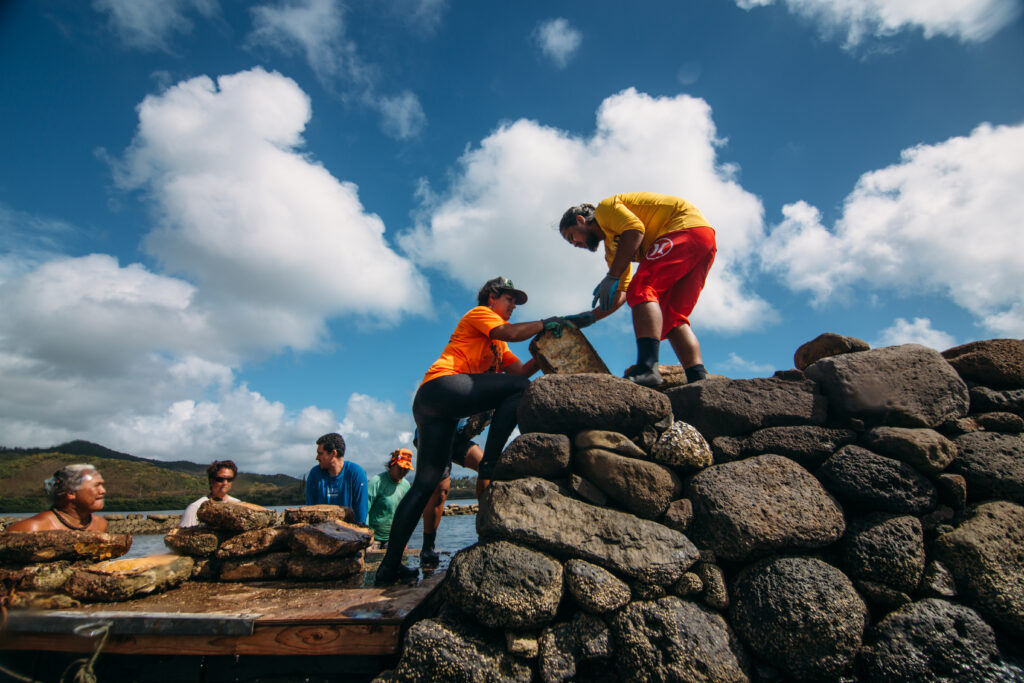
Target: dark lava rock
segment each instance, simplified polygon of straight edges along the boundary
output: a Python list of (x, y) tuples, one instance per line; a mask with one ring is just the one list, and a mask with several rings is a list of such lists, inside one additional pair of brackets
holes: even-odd
[(673, 471), (661, 464), (623, 456), (609, 451), (594, 448), (576, 452), (574, 459), (574, 467), (577, 472), (600, 489), (610, 498), (630, 512), (646, 519), (656, 519), (663, 514), (672, 500), (678, 497), (681, 487), (680, 481)]
[(173, 529), (164, 536), (164, 544), (177, 553), (198, 557), (206, 557), (211, 555), (218, 549), (223, 532), (219, 533), (215, 530), (201, 524), (196, 526), (186, 527), (178, 527)]
[(765, 454), (774, 454), (790, 458), (810, 470), (816, 469), (826, 459), (843, 446), (853, 443), (856, 439), (856, 432), (848, 429), (831, 428), (809, 425), (798, 425), (794, 426), (771, 427), (758, 430), (747, 437), (720, 437), (714, 440), (713, 445), (717, 462), (742, 459)]
[(298, 525), (289, 527), (290, 532), (286, 534), (286, 539), (292, 550), (298, 553), (317, 556), (334, 556), (349, 555), (369, 547), (373, 540), (373, 532), (369, 527), (333, 520), (313, 525)]
[(621, 575), (663, 585), (674, 583), (697, 559), (698, 551), (686, 536), (655, 522), (641, 519), (626, 513), (593, 506), (562, 495), (554, 484), (537, 478), (494, 483), (483, 492), (477, 519), (477, 531), (482, 539), (505, 539), (544, 551), (565, 559), (576, 558), (587, 560)]
[(922, 527), (919, 520), (912, 516), (896, 516), (884, 513), (876, 513), (857, 520), (851, 523), (843, 542), (842, 567), (851, 579), (877, 583), (908, 594), (916, 589), (923, 573), (926, 559)]
[(119, 557), (129, 551), (133, 538), (128, 534), (101, 533), (89, 531), (65, 530), (44, 530), (42, 531), (8, 532), (0, 533), (0, 562), (19, 563), (26, 564), (62, 560), (102, 560)]
[(558, 683), (574, 679), (577, 674), (577, 666), (583, 662), (607, 658), (612, 654), (609, 628), (600, 618), (586, 613), (578, 613), (570, 621), (556, 624), (544, 629), (538, 644), (538, 670), (543, 683)]
[(287, 548), (292, 528), (285, 526), (281, 527), (269, 527), (243, 532), (223, 542), (216, 553), (217, 558), (238, 557), (249, 557), (273, 551), (283, 550)]
[(285, 525), (302, 524), (309, 524), (313, 525), (332, 520), (351, 522), (355, 522), (355, 514), (351, 507), (335, 505), (321, 504), (284, 509), (284, 521)]
[(765, 455), (709, 467), (693, 476), (687, 485), (686, 498), (693, 502), (694, 518), (690, 533), (700, 546), (709, 548), (723, 559), (744, 561), (773, 552), (818, 548), (831, 544), (842, 536), (845, 526), (843, 511), (812, 475), (793, 461), (776, 455)]
[(982, 386), (977, 386), (970, 389), (970, 408), (973, 413), (998, 412), (1004, 411), (1024, 416), (1024, 389), (1006, 390), (997, 390)]
[(581, 431), (591, 429), (611, 430), (631, 437), (640, 434), (645, 426), (653, 425), (671, 414), (671, 404), (664, 394), (635, 384), (627, 380), (609, 375), (584, 373), (544, 375), (531, 383), (518, 406), (518, 424), (522, 433), (537, 432), (566, 435), (571, 438)]
[(878, 427), (865, 434), (862, 444), (873, 452), (905, 462), (925, 474), (942, 472), (953, 461), (957, 454), (957, 448), (954, 443), (933, 429), (915, 429), (895, 427)]
[(1021, 436), (988, 432), (973, 432), (957, 437), (954, 441), (959, 451), (958, 457), (950, 467), (951, 472), (962, 475), (967, 483), (967, 498), (972, 502), (994, 499), (1008, 500), (1024, 504), (1024, 440)]
[[(645, 459), (647, 458), (647, 452), (634, 442), (622, 434), (605, 430), (585, 430), (577, 434), (573, 444), (577, 450), (596, 448), (614, 452), (624, 456)], [(656, 441), (657, 434), (652, 427), (648, 428), (654, 433)]]
[(592, 483), (581, 477), (576, 474), (571, 474), (568, 483), (569, 490), (581, 500), (599, 507), (607, 506), (608, 498), (606, 494)]
[(553, 621), (562, 596), (563, 576), (561, 564), (545, 554), (505, 541), (496, 541), (472, 546), (457, 553), (451, 563), (445, 586), (445, 597), (462, 611), (488, 627), (518, 629), (539, 627)]
[(1000, 432), (1010, 434), (1019, 434), (1024, 431), (1024, 418), (1013, 413), (1007, 412), (989, 412), (976, 415), (974, 419), (981, 428), (987, 431), (994, 432)]
[(1024, 340), (1016, 339), (993, 339), (973, 342), (946, 350), (941, 353), (965, 381), (997, 389), (1024, 389)]
[(503, 451), (496, 462), (493, 478), (499, 480), (506, 480), (534, 476), (550, 479), (555, 479), (565, 476), (568, 470), (570, 459), (570, 439), (562, 434), (529, 433), (518, 436)]
[(869, 350), (870, 346), (861, 339), (854, 337), (849, 337), (833, 333), (823, 333), (814, 339), (801, 345), (794, 354), (794, 367), (803, 372), (811, 364), (824, 358), (843, 354)]
[(671, 502), (660, 522), (664, 525), (669, 527), (682, 533), (687, 533), (693, 520), (693, 506), (690, 500), (683, 498)]
[(242, 502), (216, 501), (209, 499), (202, 504), (197, 512), (198, 519), (211, 528), (237, 532), (241, 532), (275, 525), (277, 517), (275, 511), (253, 504)]
[(230, 558), (220, 561), (220, 580), (227, 581), (271, 580), (283, 578), (287, 572), (287, 563), (292, 554), (288, 552), (275, 552), (253, 557)]
[(702, 606), (671, 596), (654, 601), (640, 601), (631, 603), (616, 613), (610, 622), (615, 648), (615, 663), (620, 679), (625, 681), (744, 682), (751, 680), (751, 671), (744, 649), (727, 623), (720, 615)]
[(564, 573), (566, 589), (583, 611), (597, 614), (602, 614), (616, 610), (630, 601), (631, 593), (628, 585), (603, 568), (583, 560), (571, 559), (564, 564)]
[(994, 623), (1002, 626), (1019, 637), (1024, 637), (1024, 506), (1004, 501), (996, 501), (979, 505), (969, 511), (969, 516), (952, 531), (939, 536), (933, 544), (933, 554), (953, 575), (960, 597)]
[(825, 462), (815, 473), (826, 489), (838, 498), (844, 506), (857, 509), (919, 515), (933, 509), (937, 502), (937, 491), (930, 481), (906, 463), (879, 455), (858, 446), (845, 446)]
[(286, 573), (289, 579), (316, 581), (331, 581), (343, 579), (365, 571), (363, 553), (356, 554), (343, 557), (318, 557), (295, 554), (290, 554), (285, 563)]
[(830, 410), (839, 418), (860, 418), (870, 425), (913, 427), (937, 427), (947, 420), (967, 416), (968, 394), (966, 385), (949, 364), (936, 350), (916, 344), (907, 344), (832, 357), (818, 361), (804, 370), (807, 376), (818, 383), (829, 401)]
[(460, 683), (495, 683), (516, 682), (529, 683), (533, 675), (531, 668), (513, 656), (505, 653), (502, 647), (451, 623), (435, 619), (425, 619), (415, 623), (406, 634), (401, 660), (393, 672), (383, 677), (383, 680), (421, 683), (428, 681)]
[(925, 599), (902, 607), (888, 614), (869, 630), (859, 661), (859, 668), (866, 681), (916, 681), (937, 683), (951, 681), (1000, 681), (999, 669), (1000, 655), (993, 630), (973, 609), (938, 599)]
[(803, 680), (836, 679), (849, 669), (860, 647), (867, 618), (867, 608), (845, 574), (823, 561), (811, 558), (788, 557), (767, 559), (743, 569), (733, 585), (730, 623), (750, 649), (768, 663), (795, 678)]
[(703, 381), (669, 390), (665, 393), (671, 400), (674, 417), (693, 426), (709, 441), (721, 436), (743, 435), (764, 427), (807, 424), (823, 425), (826, 417), (826, 400), (818, 391), (814, 382), (807, 380), (791, 381), (775, 378), (758, 378), (752, 379)]

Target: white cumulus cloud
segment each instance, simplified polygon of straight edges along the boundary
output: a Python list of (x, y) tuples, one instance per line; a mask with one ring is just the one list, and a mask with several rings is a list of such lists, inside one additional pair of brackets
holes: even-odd
[(951, 348), (957, 344), (953, 336), (945, 332), (933, 328), (931, 319), (916, 317), (910, 322), (903, 318), (897, 318), (892, 325), (880, 332), (879, 339), (870, 343), (872, 347), (892, 346), (912, 343), (926, 346), (941, 351)]
[(745, 279), (752, 247), (763, 239), (762, 204), (736, 182), (734, 168), (718, 159), (719, 140), (706, 101), (684, 95), (657, 98), (629, 89), (606, 99), (598, 110), (596, 132), (585, 139), (526, 119), (505, 124), (463, 155), (450, 186), (442, 192), (420, 190), (424, 205), (415, 227), (401, 238), (402, 247), (420, 263), (440, 269), (474, 293), (485, 280), (502, 273), (527, 291), (531, 299), (519, 315), (527, 319), (588, 309), (591, 291), (607, 270), (602, 255), (572, 248), (557, 233), (558, 220), (569, 206), (587, 201), (593, 203), (620, 192), (650, 191), (683, 196), (698, 206), (718, 233), (718, 256), (694, 315), (704, 329), (739, 331), (774, 321), (776, 314), (769, 304), (748, 289)]
[(1024, 289), (1019, 285), (1024, 268), (1024, 233), (1019, 228), (1024, 200), (1024, 125), (998, 126), (983, 124), (966, 136), (904, 150), (899, 163), (863, 175), (845, 202), (842, 215), (831, 229), (822, 224), (819, 210), (801, 201), (787, 206), (760, 252), (766, 269), (784, 275), (784, 282), (792, 289), (812, 292), (816, 306), (869, 291), (943, 294), (978, 318), (980, 324), (995, 335), (1024, 337)]
[(534, 29), (533, 38), (541, 50), (542, 54), (559, 68), (565, 68), (568, 63), (578, 50), (582, 42), (582, 33), (570, 25), (566, 18), (554, 18), (543, 21)]
[[(905, 30), (921, 30), (925, 37), (946, 36), (965, 42), (980, 42), (989, 38), (1020, 15), (1021, 7), (1019, 0), (782, 0), (790, 12), (817, 23), (827, 35), (845, 34), (845, 47), (854, 48), (869, 37), (884, 38)], [(775, 0), (735, 0), (737, 5), (747, 10), (773, 4)]]

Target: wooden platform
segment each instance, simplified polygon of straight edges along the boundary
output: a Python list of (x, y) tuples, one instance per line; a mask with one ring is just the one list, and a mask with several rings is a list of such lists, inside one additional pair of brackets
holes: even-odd
[(436, 594), (444, 575), (443, 570), (422, 578), (417, 584), (375, 588), (371, 584), (373, 571), (347, 582), (301, 583), (292, 581), (219, 583), (189, 582), (174, 590), (129, 602), (92, 604), (69, 610), (9, 612), (6, 626), (0, 634), (0, 649), (93, 652), (98, 636), (75, 635), (75, 629), (90, 631), (89, 624), (109, 623), (110, 636), (103, 648), (103, 653), (179, 655), (390, 655), (399, 652), (404, 625), (435, 607)]

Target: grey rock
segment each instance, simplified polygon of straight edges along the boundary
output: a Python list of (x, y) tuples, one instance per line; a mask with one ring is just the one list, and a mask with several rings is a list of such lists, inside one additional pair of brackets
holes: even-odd
[(888, 614), (871, 628), (859, 659), (860, 670), (866, 681), (915, 681), (936, 683), (950, 681), (999, 681), (1000, 653), (993, 630), (973, 609), (938, 599), (925, 599), (902, 607)]
[(295, 525), (290, 527), (285, 537), (292, 550), (301, 554), (317, 556), (336, 556), (349, 555), (368, 548), (373, 541), (373, 532), (369, 527), (337, 520), (333, 520), (311, 525)]
[(1007, 501), (995, 501), (976, 506), (969, 511), (968, 517), (953, 530), (938, 537), (933, 544), (933, 557), (951, 571), (960, 597), (990, 620), (1019, 637), (1024, 637), (1024, 551), (1024, 507)]
[(607, 506), (608, 501), (608, 497), (603, 491), (590, 482), (576, 474), (571, 474), (569, 480), (569, 489), (580, 499), (588, 503), (601, 507)]
[(392, 674), (394, 681), (423, 682), (481, 683), (530, 682), (532, 678), (532, 668), (505, 652), (500, 646), (451, 623), (435, 619), (425, 619), (415, 623), (409, 630), (406, 636), (401, 659)]
[(850, 668), (860, 647), (867, 618), (867, 608), (850, 581), (842, 572), (820, 560), (811, 558), (787, 557), (767, 559), (745, 568), (738, 576), (732, 589), (730, 622), (744, 642), (763, 660), (797, 679), (817, 680), (836, 679)]
[(823, 333), (814, 339), (801, 345), (794, 354), (794, 364), (797, 369), (803, 371), (814, 362), (828, 357), (867, 350), (871, 347), (861, 339), (854, 337), (849, 337), (833, 333)]
[(828, 491), (837, 497), (847, 508), (919, 515), (933, 509), (937, 503), (937, 491), (931, 482), (906, 463), (874, 453), (858, 446), (845, 446), (827, 460), (815, 474)]
[(671, 414), (671, 405), (665, 394), (610, 375), (583, 373), (545, 375), (532, 382), (524, 394), (517, 411), (519, 427), (522, 433), (536, 432), (565, 434), (571, 438), (582, 430), (595, 429), (615, 431), (630, 437), (639, 434), (645, 426), (652, 425)]
[(577, 434), (574, 440), (575, 449), (581, 450), (596, 448), (617, 453), (624, 456), (645, 459), (647, 458), (647, 452), (631, 440), (622, 434), (605, 430), (585, 430)]
[(553, 620), (562, 596), (563, 576), (561, 564), (543, 553), (505, 541), (478, 544), (458, 552), (452, 560), (445, 586), (445, 597), (464, 613), (471, 616), (483, 625), (494, 628), (528, 629), (543, 626)]
[(660, 437), (651, 450), (650, 459), (661, 464), (688, 469), (697, 469), (707, 467), (712, 464), (712, 453), (709, 445), (702, 435), (693, 426), (681, 421), (675, 421)]
[(708, 441), (723, 436), (744, 435), (761, 428), (777, 426), (810, 424), (824, 425), (827, 405), (825, 399), (817, 390), (815, 383), (809, 380), (789, 381), (777, 378), (749, 379), (704, 381), (671, 389), (666, 392), (672, 403), (672, 411), (676, 418), (694, 426)]
[(951, 598), (956, 597), (957, 593), (954, 579), (948, 569), (941, 563), (933, 560), (926, 565), (919, 587), (918, 592), (922, 597)]
[(912, 593), (917, 587), (924, 569), (926, 557), (921, 522), (914, 516), (899, 516), (883, 513), (876, 513), (856, 520), (850, 524), (843, 542), (842, 559), (842, 568), (851, 579), (874, 582), (905, 593)]
[(998, 389), (1024, 389), (1024, 339), (992, 339), (981, 341), (976, 341), (946, 350), (941, 353), (965, 381)]
[(631, 593), (627, 584), (603, 568), (583, 560), (571, 559), (564, 564), (565, 585), (568, 592), (583, 611), (598, 614), (602, 614), (616, 610), (630, 601)]
[(611, 641), (609, 629), (601, 619), (592, 615), (581, 613), (576, 615), (569, 621), (553, 625), (545, 629), (539, 640), (538, 669), (541, 680), (545, 683), (557, 683), (574, 679), (577, 674), (577, 668), (580, 663), (591, 660), (605, 658), (611, 655)]
[(752, 673), (745, 651), (725, 619), (707, 608), (671, 595), (656, 601), (640, 601), (631, 603), (615, 614), (610, 623), (615, 649), (615, 662), (620, 679), (626, 681), (733, 682), (750, 681)]
[(878, 427), (868, 432), (864, 437), (863, 445), (873, 452), (905, 462), (926, 475), (943, 471), (953, 461), (957, 454), (957, 448), (954, 443), (933, 429), (915, 429), (895, 427)]
[(559, 557), (585, 559), (620, 575), (663, 585), (674, 583), (697, 559), (698, 551), (686, 536), (655, 522), (641, 519), (629, 514), (593, 506), (560, 494), (556, 486), (544, 480), (534, 478), (492, 483), (483, 494), (477, 519), (477, 531), (482, 539), (505, 539), (551, 553)]
[(979, 427), (987, 431), (994, 432), (1000, 432), (1008, 434), (1019, 434), (1024, 431), (1024, 417), (1008, 412), (989, 412), (978, 414), (974, 418)]
[(505, 480), (534, 476), (550, 479), (556, 479), (567, 474), (570, 458), (570, 440), (562, 434), (529, 433), (520, 435), (510, 443), (500, 455), (495, 465), (493, 479)]
[(826, 459), (843, 446), (853, 443), (856, 439), (856, 432), (848, 429), (830, 428), (811, 425), (798, 425), (794, 426), (771, 427), (758, 430), (746, 438), (730, 437), (720, 437), (714, 440), (713, 446), (717, 462), (741, 459), (766, 454), (782, 455), (795, 461), (810, 470), (816, 469)]
[(680, 481), (673, 471), (660, 464), (623, 456), (604, 450), (594, 448), (576, 452), (574, 459), (574, 469), (581, 475), (600, 489), (610, 498), (630, 512), (646, 519), (655, 519), (663, 514), (672, 500), (678, 497), (681, 487)]
[(966, 480), (968, 501), (975, 502), (993, 499), (1008, 500), (1024, 504), (1024, 440), (1021, 436), (988, 432), (974, 432), (957, 437), (954, 441), (959, 451), (958, 457), (950, 467), (950, 472), (962, 475)]
[(766, 455), (710, 467), (693, 476), (687, 485), (686, 496), (693, 504), (694, 520), (691, 526), (691, 535), (700, 546), (710, 548), (722, 559), (745, 561), (774, 552), (821, 548), (839, 539), (846, 528), (842, 509), (811, 474), (791, 460), (775, 455)]
[(690, 500), (683, 498), (671, 502), (668, 507), (660, 522), (664, 525), (683, 533), (687, 532), (693, 520), (693, 506)]
[(805, 374), (819, 384), (823, 393), (828, 397), (830, 409), (839, 417), (863, 419), (868, 425), (911, 427), (936, 427), (947, 420), (967, 416), (968, 392), (966, 385), (949, 364), (936, 350), (915, 344), (875, 349), (818, 360), (806, 368)]
[(1004, 390), (997, 390), (982, 386), (977, 386), (970, 389), (970, 408), (972, 413), (999, 412), (1009, 412), (1019, 415), (1024, 415), (1024, 389)]

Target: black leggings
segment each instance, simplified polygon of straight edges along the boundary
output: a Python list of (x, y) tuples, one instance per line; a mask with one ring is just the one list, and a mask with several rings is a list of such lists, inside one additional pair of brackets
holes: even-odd
[(526, 376), (488, 373), (484, 374), (461, 374), (438, 377), (420, 386), (413, 401), (413, 414), (419, 433), (415, 478), (409, 491), (402, 499), (393, 519), (387, 552), (381, 566), (396, 567), (401, 561), (403, 552), (428, 502), (450, 462), (452, 441), (459, 419), (490, 409), (494, 410), (478, 474), (481, 479), (490, 479), (497, 459), (517, 422), (516, 412), (519, 402), (530, 381)]

